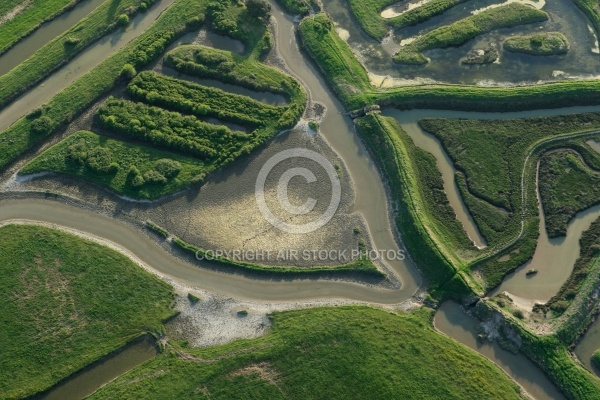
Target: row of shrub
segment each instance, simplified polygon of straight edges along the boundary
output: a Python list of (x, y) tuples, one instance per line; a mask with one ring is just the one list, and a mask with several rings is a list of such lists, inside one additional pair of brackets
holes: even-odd
[(152, 105), (199, 116), (208, 116), (235, 123), (251, 129), (277, 121), (281, 116), (284, 110), (283, 108), (270, 106), (254, 100), (248, 97), (226, 92), (220, 89), (200, 85), (190, 82), (171, 78), (149, 71), (144, 71), (134, 78), (128, 87), (128, 92), (133, 98)]
[(244, 133), (232, 131), (223, 125), (219, 126), (203, 122), (192, 116), (185, 116), (179, 113), (167, 111), (160, 108), (125, 100), (109, 99), (98, 111), (98, 119), (103, 127), (113, 132), (149, 142), (156, 146), (173, 150), (198, 157), (204, 160), (209, 160), (213, 161), (239, 149), (251, 138)]

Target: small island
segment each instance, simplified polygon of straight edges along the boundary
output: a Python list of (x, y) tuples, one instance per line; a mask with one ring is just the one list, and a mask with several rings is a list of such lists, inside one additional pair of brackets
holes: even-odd
[(517, 36), (511, 37), (504, 42), (503, 46), (504, 50), (515, 53), (520, 53), (539, 56), (558, 55), (566, 54), (569, 49), (569, 43), (567, 39), (562, 33), (556, 32), (543, 32), (545, 33), (525, 36)]

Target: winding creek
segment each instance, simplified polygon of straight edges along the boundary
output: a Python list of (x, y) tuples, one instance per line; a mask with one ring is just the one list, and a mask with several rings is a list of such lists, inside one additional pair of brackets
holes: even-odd
[[(262, 280), (238, 275), (228, 275), (180, 260), (157, 245), (155, 241), (137, 228), (122, 221), (56, 200), (22, 197), (0, 200), (0, 220), (4, 223), (26, 221), (49, 223), (107, 243), (172, 282), (242, 299), (274, 303), (329, 299), (378, 304), (397, 304), (413, 296), (421, 284), (419, 276), (410, 261), (394, 261), (387, 266), (401, 279), (401, 287), (394, 289), (374, 287), (346, 281), (301, 280), (283, 281)], [(359, 214), (364, 218), (374, 247), (380, 249), (399, 249), (388, 211), (388, 200), (384, 184), (365, 148), (355, 133), (352, 123), (318, 71), (298, 49), (294, 32), (295, 26), (293, 18), (283, 14), (275, 4), (273, 14), (277, 23), (277, 47), (289, 70), (299, 78), (310, 91), (311, 100), (324, 104), (328, 108), (319, 128), (325, 140), (343, 161), (356, 190), (351, 212)], [(5, 129), (19, 118), (40, 105), (143, 32), (175, 0), (163, 0), (144, 14), (137, 16), (124, 32), (117, 32), (100, 40), (38, 86), (0, 112), (0, 130)], [(396, 118), (419, 146), (433, 154), (442, 173), (446, 191), (457, 216), (476, 245), (482, 248), (485, 244), (461, 200), (454, 182), (454, 169), (439, 142), (418, 127), (417, 121), (422, 118), (461, 118), (502, 119), (547, 116), (600, 110), (600, 106), (508, 113), (480, 113), (427, 110), (402, 111), (386, 110), (384, 114)], [(539, 399), (563, 397), (539, 369), (523, 356), (506, 352), (493, 345), (476, 343), (475, 322), (457, 306), (449, 303), (441, 307), (435, 318), (436, 328), (484, 355), (497, 364), (533, 397)], [(542, 234), (538, 248), (557, 247), (553, 254), (557, 264), (565, 267), (556, 275), (539, 273), (526, 290), (521, 281), (519, 270), (503, 284), (502, 290), (514, 291), (534, 300), (543, 299), (556, 292), (573, 267), (573, 255), (579, 251), (573, 247), (588, 224), (600, 215), (600, 208), (596, 207), (579, 214), (570, 225), (567, 239), (557, 242), (545, 240)], [(98, 379), (93, 390), (110, 378)], [(276, 104), (282, 100), (277, 98), (264, 99)], [(540, 292), (531, 292), (531, 286), (539, 287)], [(591, 329), (595, 342), (600, 335)]]

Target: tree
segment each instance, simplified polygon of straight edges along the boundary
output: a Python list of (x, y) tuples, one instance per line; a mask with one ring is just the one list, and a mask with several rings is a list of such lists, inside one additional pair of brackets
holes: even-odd
[(250, 15), (256, 18), (264, 20), (269, 20), (271, 13), (271, 5), (264, 0), (246, 0), (246, 7)]

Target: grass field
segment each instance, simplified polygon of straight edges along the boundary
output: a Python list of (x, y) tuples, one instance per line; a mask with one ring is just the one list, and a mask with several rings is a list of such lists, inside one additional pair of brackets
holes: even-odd
[(567, 225), (576, 214), (600, 202), (600, 171), (592, 171), (586, 165), (579, 154), (571, 150), (560, 150), (543, 156), (540, 161), (539, 178), (539, 189), (545, 216), (546, 226), (549, 237), (565, 236), (567, 232)]
[(545, 33), (527, 36), (513, 36), (508, 38), (503, 44), (504, 50), (516, 53), (521, 53), (538, 56), (567, 54), (569, 47), (569, 43), (566, 37), (561, 32), (545, 32)]
[(130, 372), (97, 392), (91, 399), (116, 398), (183, 398), (198, 397), (216, 399), (251, 398), (294, 399), (400, 398), (407, 399), (444, 398), (449, 399), (517, 399), (521, 397), (515, 384), (485, 358), (435, 331), (431, 325), (432, 313), (422, 308), (411, 314), (398, 315), (365, 307), (337, 307), (302, 310), (274, 314), (272, 332), (258, 339), (240, 341), (210, 349), (171, 349)]
[[(69, 30), (58, 36), (41, 48), (28, 59), (9, 72), (0, 77), (0, 107), (4, 106), (24, 92), (35, 85), (72, 59), (84, 49), (98, 39), (119, 27), (118, 18), (121, 14), (126, 13), (131, 16), (137, 13), (142, 0), (108, 0)], [(157, 0), (143, 0), (148, 5), (154, 4)], [(5, 27), (3, 25), (0, 29), (4, 32)], [(57, 3), (51, 0), (45, 3)]]
[(170, 287), (144, 271), (124, 256), (101, 246), (55, 230), (34, 226), (9, 225), (0, 228), (2, 275), (0, 289), (0, 339), (2, 355), (0, 359), (0, 391), (2, 398), (23, 398), (46, 389), (65, 377), (129, 342), (146, 331), (162, 331), (162, 321), (172, 315), (170, 307), (172, 292)]
[[(458, 171), (464, 173), (468, 190), (471, 194), (489, 204), (481, 204), (473, 216), (483, 235), (489, 243), (502, 241), (504, 234), (496, 229), (519, 222), (499, 224), (499, 215), (509, 213), (512, 220), (521, 210), (521, 179), (524, 163), (528, 153), (536, 143), (566, 134), (593, 130), (600, 127), (600, 113), (587, 113), (545, 118), (489, 121), (477, 120), (423, 120), (419, 122), (422, 128), (439, 138)], [(476, 199), (466, 201), (472, 204), (477, 203)]]
[(429, 61), (422, 53), (426, 50), (459, 46), (478, 36), (493, 30), (546, 21), (548, 17), (547, 13), (519, 3), (511, 3), (506, 5), (486, 10), (474, 15), (465, 18), (452, 24), (438, 28), (426, 33), (401, 49), (393, 58), (395, 62), (404, 64), (419, 65), (425, 64)]
[[(118, 194), (138, 199), (156, 199), (185, 188), (193, 182), (202, 183), (204, 176), (209, 170), (200, 160), (149, 147), (104, 137), (91, 132), (81, 131), (74, 134), (49, 149), (33, 160), (21, 169), (20, 173), (29, 174), (50, 171), (80, 177), (108, 188)], [(107, 149), (110, 156), (107, 163), (109, 168), (98, 168), (91, 164), (88, 156), (99, 149)], [(165, 172), (160, 166), (166, 163), (160, 160), (170, 160), (176, 162), (175, 172)], [(142, 177), (151, 178), (157, 171), (165, 180), (145, 179)], [(116, 163), (116, 167), (111, 167), (112, 163)], [(143, 179), (135, 178), (139, 174)]]
[[(0, 36), (0, 54), (4, 53), (18, 41), (29, 34), (40, 26), (44, 22), (52, 19), (70, 8), (82, 0), (37, 0), (33, 1), (13, 0), (4, 0), (0, 6), (0, 28), (2, 32)], [(8, 13), (13, 14), (12, 18), (8, 18)]]

